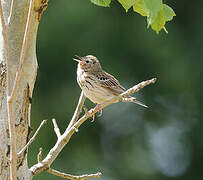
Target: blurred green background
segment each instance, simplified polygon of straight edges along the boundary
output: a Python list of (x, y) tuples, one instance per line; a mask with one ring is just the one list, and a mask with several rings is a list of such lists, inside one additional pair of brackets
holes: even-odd
[[(114, 75), (122, 85), (128, 88), (141, 81), (155, 77), (158, 79), (156, 84), (148, 86), (135, 95), (138, 99), (151, 107), (147, 109), (132, 103), (120, 103), (114, 104), (104, 109), (102, 117), (97, 118), (93, 124), (89, 120), (81, 126), (78, 133), (74, 135), (55, 161), (52, 167), (58, 170), (73, 174), (93, 173), (99, 171), (103, 173), (102, 180), (198, 180), (203, 179), (202, 163), (203, 159), (203, 123), (202, 119), (203, 95), (202, 81), (203, 61), (203, 44), (202, 1), (192, 3), (188, 0), (182, 1), (164, 1), (173, 8), (177, 15), (172, 22), (167, 23), (166, 27), (170, 34), (167, 34), (163, 31), (158, 35), (149, 28), (147, 30), (145, 18), (131, 10), (127, 13), (116, 0), (112, 2), (110, 8), (97, 7), (88, 0), (50, 0), (48, 8), (44, 14), (39, 27), (37, 42), (37, 52), (39, 67), (33, 98), (31, 127), (35, 130), (43, 119), (48, 119), (48, 123), (43, 128), (35, 141), (29, 149), (29, 165), (36, 163), (36, 156), (42, 146), (44, 157), (56, 142), (56, 138), (51, 120), (54, 116), (62, 132), (68, 124), (76, 107), (80, 93), (80, 89), (76, 81), (76, 64), (71, 58), (76, 54), (82, 56), (93, 54), (99, 58), (104, 69)], [(33, 178), (37, 180), (57, 180), (62, 179), (44, 172)], [(95, 105), (86, 99), (86, 106), (90, 108)]]

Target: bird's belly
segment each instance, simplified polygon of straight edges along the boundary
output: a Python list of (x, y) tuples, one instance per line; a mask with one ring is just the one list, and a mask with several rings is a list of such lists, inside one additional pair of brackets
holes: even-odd
[(78, 83), (80, 87), (83, 91), (86, 97), (90, 99), (93, 103), (100, 104), (104, 103), (105, 101), (109, 100), (115, 96), (106, 89), (100, 86), (100, 85), (91, 79), (95, 79), (93, 78), (88, 79), (85, 75), (85, 73), (81, 74), (79, 73), (81, 72), (76, 72), (78, 73), (77, 80)]
[(100, 88), (96, 87), (96, 88), (94, 87), (95, 88), (88, 86), (90, 87), (83, 87), (82, 89), (86, 97), (90, 99), (91, 101), (95, 103), (100, 104), (104, 103), (104, 102), (109, 100), (114, 97), (116, 96), (114, 95), (109, 93), (109, 91), (108, 91), (102, 87), (98, 87)]

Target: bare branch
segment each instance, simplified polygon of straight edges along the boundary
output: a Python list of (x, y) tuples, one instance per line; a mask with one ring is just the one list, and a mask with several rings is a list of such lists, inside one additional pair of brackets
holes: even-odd
[(129, 95), (140, 90), (140, 89), (145, 87), (145, 86), (155, 82), (156, 80), (154, 77), (153, 79), (139, 83), (139, 84), (134, 86), (126, 91), (120, 95), (111, 99), (100, 106), (96, 110), (92, 109), (90, 110), (83, 116), (74, 124), (69, 128), (67, 126), (67, 128), (63, 134), (58, 139), (56, 143), (52, 149), (51, 149), (47, 155), (44, 160), (37, 164), (33, 165), (30, 169), (33, 175), (37, 174), (42, 171), (45, 170), (47, 170), (47, 167), (51, 167), (50, 166), (56, 158), (63, 148), (69, 141), (71, 137), (75, 132), (75, 128), (79, 128), (81, 124), (85, 122), (89, 117), (93, 116), (96, 112), (113, 103), (117, 102), (123, 97), (127, 95)]
[(102, 174), (101, 172), (98, 172), (94, 174), (88, 174), (77, 176), (69, 174), (68, 174), (61, 172), (58, 171), (50, 168), (46, 170), (48, 171), (47, 172), (51, 173), (52, 174), (66, 179), (73, 180), (88, 180), (90, 178), (100, 178)]
[(30, 30), (30, 26), (32, 17), (32, 12), (34, 4), (34, 0), (30, 0), (28, 15), (27, 21), (25, 29), (24, 37), (22, 47), (20, 56), (19, 65), (17, 70), (16, 75), (13, 86), (12, 91), (8, 99), (10, 103), (11, 102), (12, 104), (14, 97), (15, 99), (18, 84), (20, 79), (23, 67), (24, 60), (25, 56), (26, 48), (27, 48), (28, 36)]
[(141, 89), (148, 85), (156, 82), (156, 78), (152, 78), (151, 80), (147, 80), (140, 83), (134, 86), (121, 94), (120, 94), (119, 98), (120, 96), (120, 98), (125, 96), (128, 95), (132, 94), (139, 91)]
[(56, 122), (56, 119), (53, 118), (52, 121), (54, 126), (54, 130), (57, 136), (58, 139), (61, 135), (60, 130), (58, 127), (58, 126)]
[(43, 120), (38, 128), (32, 137), (28, 142), (17, 154), (18, 156), (22, 155), (22, 154), (28, 147), (35, 139), (39, 132), (41, 128), (47, 121), (48, 120)]
[(82, 90), (80, 96), (77, 107), (76, 108), (73, 116), (68, 126), (68, 129), (78, 120), (79, 116), (80, 112), (81, 114), (82, 108), (83, 106), (86, 98), (83, 92)]

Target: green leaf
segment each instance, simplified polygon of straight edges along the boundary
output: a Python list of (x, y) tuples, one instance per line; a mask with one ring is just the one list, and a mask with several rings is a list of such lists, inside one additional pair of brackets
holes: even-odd
[(133, 10), (138, 13), (142, 15), (143, 16), (148, 16), (149, 14), (149, 10), (150, 9), (146, 8), (146, 6), (143, 0), (137, 0), (137, 1), (133, 6)]
[(163, 4), (163, 10), (164, 16), (166, 21), (171, 21), (173, 18), (173, 16), (177, 16), (176, 15), (172, 8), (165, 4)]
[(111, 2), (111, 0), (90, 0), (91, 2), (99, 6), (108, 7), (109, 7), (109, 6)]
[(146, 6), (146, 7), (149, 11), (149, 14), (147, 18), (148, 26), (148, 27), (152, 24), (153, 24), (156, 18), (157, 18), (157, 14), (158, 14), (162, 7), (162, 0), (144, 0), (144, 2)]
[[(175, 13), (172, 8), (165, 4), (163, 4), (163, 0), (118, 0), (119, 2), (123, 7), (126, 11), (127, 12), (133, 5), (133, 10), (143, 16), (146, 16), (147, 18), (147, 27), (151, 26), (152, 29), (158, 34), (161, 29), (164, 29), (167, 34), (167, 31), (165, 27), (165, 25), (167, 21), (171, 21), (176, 14)], [(110, 5), (111, 1), (112, 0), (89, 0), (92, 2), (97, 5), (106, 7)]]
[(158, 13), (156, 17), (151, 25), (152, 29), (158, 34), (161, 29), (165, 27), (164, 26), (166, 22), (163, 11), (163, 9), (161, 9)]
[(175, 15), (175, 14), (172, 8), (165, 4), (162, 4), (162, 0), (137, 0), (135, 4), (133, 6), (133, 10), (143, 16), (147, 16), (147, 26), (148, 28), (151, 24), (152, 29), (157, 32), (158, 34), (161, 29), (165, 29), (166, 33), (167, 32), (164, 26), (166, 22), (172, 20)]
[(155, 19), (154, 19), (152, 24), (151, 25), (152, 29), (158, 34), (161, 29), (164, 29), (165, 24), (168, 20), (169, 21), (173, 19), (173, 16), (175, 16), (175, 14), (172, 8), (171, 8), (167, 5), (166, 4), (162, 4), (162, 8), (157, 14)]
[(144, 2), (146, 6), (147, 10), (148, 8), (151, 14), (152, 12), (154, 15), (158, 13), (162, 7), (162, 0), (144, 0)]
[(118, 0), (119, 2), (123, 7), (126, 11), (127, 12), (129, 8), (130, 8), (135, 4), (137, 0)]

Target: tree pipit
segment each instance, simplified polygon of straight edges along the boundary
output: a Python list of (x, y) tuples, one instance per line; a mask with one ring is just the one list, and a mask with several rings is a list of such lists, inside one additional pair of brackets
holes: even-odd
[[(122, 86), (121, 86), (118, 80), (113, 76), (103, 70), (98, 59), (94, 56), (92, 55), (88, 55), (83, 57), (76, 56), (77, 58), (78, 59), (74, 58), (72, 59), (78, 62), (77, 73), (77, 82), (87, 98), (89, 98), (92, 102), (97, 104), (97, 106), (93, 109), (97, 112), (100, 105), (116, 96), (120, 95), (122, 93), (127, 90)], [(130, 96), (126, 96), (121, 99), (121, 101), (126, 102), (132, 102), (140, 105), (144, 107), (148, 107), (146, 105), (139, 101), (134, 97)], [(101, 115), (102, 111), (100, 111)]]

